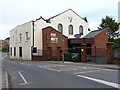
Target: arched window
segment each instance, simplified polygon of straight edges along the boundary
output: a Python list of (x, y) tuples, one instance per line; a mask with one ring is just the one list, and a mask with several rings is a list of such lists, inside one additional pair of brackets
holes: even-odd
[(81, 24), (79, 27), (79, 32), (82, 36), (83, 34), (83, 26)]
[(62, 24), (58, 24), (58, 31), (61, 33), (63, 33), (63, 28)]
[(69, 35), (73, 35), (73, 25), (69, 25)]

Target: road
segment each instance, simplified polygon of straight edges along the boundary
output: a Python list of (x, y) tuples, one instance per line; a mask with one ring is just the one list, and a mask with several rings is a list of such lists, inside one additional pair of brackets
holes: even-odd
[[(98, 69), (90, 67), (76, 66), (70, 65), (56, 64), (52, 64), (44, 62), (36, 61), (27, 61), (13, 60), (9, 60), (9, 58), (4, 58), (2, 62), (2, 66), (7, 70), (11, 78), (11, 87), (14, 88), (118, 88), (118, 71), (116, 70)], [(5, 53), (3, 57), (7, 56), (5, 55)]]

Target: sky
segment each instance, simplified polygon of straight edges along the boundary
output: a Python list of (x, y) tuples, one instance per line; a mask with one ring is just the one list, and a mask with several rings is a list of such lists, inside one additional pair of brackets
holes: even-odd
[(82, 17), (87, 17), (89, 24), (89, 28), (92, 30), (96, 30), (100, 23), (101, 23), (101, 19), (105, 17), (107, 15), (113, 17), (117, 22), (118, 20), (118, 3), (120, 0), (0, 0), (0, 39), (4, 39), (8, 37), (9, 37), (10, 30), (11, 30), (16, 27), (16, 26), (32, 20), (34, 20), (40, 17), (41, 16), (46, 19), (47, 19), (52, 16), (56, 15), (62, 12), (71, 8), (73, 10)]

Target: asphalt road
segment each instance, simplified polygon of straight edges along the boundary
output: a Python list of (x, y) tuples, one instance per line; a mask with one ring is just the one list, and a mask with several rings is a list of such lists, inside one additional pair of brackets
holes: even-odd
[[(6, 69), (11, 77), (11, 83), (12, 83), (11, 87), (14, 88), (118, 88), (118, 83), (120, 84), (118, 81), (118, 71), (116, 70), (98, 69), (88, 67), (78, 66), (67, 65), (57, 64), (52, 64), (44, 62), (36, 61), (25, 61), (13, 60), (9, 60), (9, 58), (4, 58), (2, 62), (2, 66)], [(7, 56), (4, 53), (3, 57)]]

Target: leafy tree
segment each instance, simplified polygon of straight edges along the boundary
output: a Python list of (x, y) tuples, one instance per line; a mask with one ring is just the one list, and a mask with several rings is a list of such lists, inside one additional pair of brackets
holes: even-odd
[(108, 36), (110, 40), (111, 38), (112, 42), (114, 38), (119, 36), (120, 34), (119, 32), (117, 32), (119, 28), (120, 23), (118, 23), (115, 21), (116, 20), (111, 17), (107, 16), (104, 18), (102, 18), (102, 21), (98, 28), (99, 29), (103, 29), (107, 28), (108, 30)]

